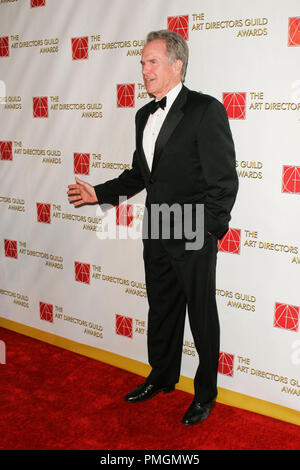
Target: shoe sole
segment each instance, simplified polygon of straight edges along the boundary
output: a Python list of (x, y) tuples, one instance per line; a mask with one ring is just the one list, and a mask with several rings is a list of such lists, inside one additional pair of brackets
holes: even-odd
[(209, 417), (211, 411), (214, 407), (215, 405), (215, 401), (211, 403), (211, 404), (208, 408), (206, 412), (204, 413), (200, 419), (193, 422), (194, 421), (188, 422), (183, 421), (185, 420), (180, 421), (186, 426), (191, 426), (196, 425), (201, 423)]
[[(174, 386), (169, 386), (171, 387), (167, 387), (161, 390), (162, 393), (167, 394), (172, 392), (176, 389), (175, 388)], [(160, 392), (159, 390), (158, 394)]]
[(144, 398), (130, 399), (126, 399), (126, 397), (125, 396), (125, 401), (129, 403), (134, 403), (143, 402), (149, 400), (155, 396), (160, 393), (167, 394), (172, 392), (176, 389), (175, 388), (174, 386), (167, 386), (169, 387), (165, 387), (159, 390), (158, 390), (150, 396)]

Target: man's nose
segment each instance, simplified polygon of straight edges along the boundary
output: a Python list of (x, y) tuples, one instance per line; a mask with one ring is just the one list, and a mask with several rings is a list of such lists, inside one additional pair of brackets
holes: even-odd
[(142, 68), (142, 73), (144, 77), (147, 73), (149, 73), (150, 69), (150, 68), (148, 64), (144, 64)]

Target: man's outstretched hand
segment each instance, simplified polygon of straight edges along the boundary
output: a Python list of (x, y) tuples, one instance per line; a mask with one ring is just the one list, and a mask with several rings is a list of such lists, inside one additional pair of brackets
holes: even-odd
[(95, 191), (93, 186), (88, 183), (83, 181), (78, 178), (75, 178), (77, 184), (69, 185), (68, 188), (69, 188), (68, 195), (69, 202), (75, 206), (79, 206), (85, 204), (94, 204), (98, 202)]

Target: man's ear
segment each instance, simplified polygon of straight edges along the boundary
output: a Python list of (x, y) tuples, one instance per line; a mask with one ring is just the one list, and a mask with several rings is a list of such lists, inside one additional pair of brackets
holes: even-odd
[(183, 64), (182, 60), (178, 59), (173, 63), (174, 69), (174, 70), (177, 74), (181, 75), (181, 72)]

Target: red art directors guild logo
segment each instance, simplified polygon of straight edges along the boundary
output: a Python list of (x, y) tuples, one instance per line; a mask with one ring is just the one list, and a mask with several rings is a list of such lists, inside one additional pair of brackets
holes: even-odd
[(84, 36), (86, 37), (71, 38), (72, 54), (72, 59), (75, 60), (79, 60), (88, 59), (88, 51), (89, 41), (88, 36)]
[(219, 357), (219, 359), (218, 372), (224, 375), (231, 376), (233, 376), (234, 372), (234, 355), (228, 353), (222, 352), (220, 352)]
[(47, 303), (41, 302), (40, 303), (40, 319), (46, 321), (53, 323), (53, 305)]
[(125, 336), (131, 338), (133, 338), (133, 319), (128, 317), (119, 315), (117, 313), (116, 318), (116, 334), (118, 335)]
[(17, 241), (5, 239), (4, 242), (4, 246), (5, 256), (17, 259), (18, 258), (18, 254)]
[(172, 31), (176, 32), (182, 36), (185, 40), (189, 40), (189, 16), (187, 15), (178, 15), (180, 16), (176, 16), (168, 17), (167, 21), (168, 23), (168, 29)]
[(10, 161), (13, 160), (12, 141), (0, 141), (0, 160), (6, 160)]
[(246, 92), (223, 92), (223, 103), (228, 115), (228, 119), (245, 119), (246, 111)]
[(294, 46), (300, 46), (300, 17), (291, 17), (290, 19), (289, 17), (288, 32), (288, 45), (289, 47)]
[(0, 57), (9, 57), (9, 37), (7, 36), (3, 37), (0, 37)]
[(75, 262), (74, 264), (75, 268), (75, 280), (78, 282), (84, 283), (86, 284), (90, 284), (90, 264), (86, 263), (79, 262)]
[(293, 331), (298, 331), (299, 323), (299, 310), (300, 310), (299, 306), (294, 306), (286, 304), (280, 303), (276, 303), (275, 306), (274, 323), (274, 327), (281, 328)]
[(89, 175), (90, 167), (90, 154), (88, 153), (74, 153), (74, 173), (77, 174)]
[(36, 118), (48, 118), (48, 97), (33, 97), (33, 117)]
[(46, 0), (31, 0), (31, 8), (39, 7), (47, 5), (46, 4)]
[(134, 107), (135, 105), (135, 84), (118, 84), (117, 87), (117, 107), (122, 108)]
[(300, 167), (294, 166), (283, 166), (282, 187), (282, 192), (285, 193), (289, 193), (300, 194)]
[(37, 203), (37, 220), (38, 222), (50, 224), (51, 222), (51, 204), (45, 203)]
[(121, 204), (116, 207), (116, 225), (125, 226), (132, 226), (133, 220), (134, 219), (133, 212), (133, 206), (129, 204)]
[(240, 254), (241, 242), (241, 231), (240, 229), (236, 229), (230, 228), (221, 240), (219, 241), (218, 246), (219, 251), (231, 253), (236, 254)]

